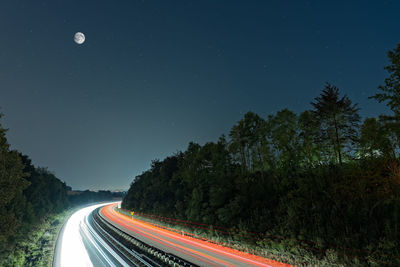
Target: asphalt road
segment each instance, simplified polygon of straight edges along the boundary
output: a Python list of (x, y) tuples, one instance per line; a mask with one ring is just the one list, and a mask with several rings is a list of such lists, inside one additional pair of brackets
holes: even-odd
[(53, 266), (56, 267), (104, 266), (133, 266), (121, 254), (108, 245), (94, 229), (90, 223), (92, 210), (107, 204), (96, 204), (81, 209), (75, 212), (66, 222), (60, 232), (57, 241), (54, 255)]
[[(56, 245), (53, 263), (53, 267), (108, 266), (137, 266), (127, 258), (110, 243), (104, 240), (101, 233), (97, 232), (94, 226), (95, 224), (92, 220), (92, 213), (96, 208), (101, 207), (99, 215), (116, 227), (141, 241), (168, 253), (171, 253), (199, 266), (290, 266), (285, 264), (214, 244), (184, 235), (152, 225), (144, 221), (134, 219), (129, 216), (120, 213), (115, 210), (118, 203), (113, 203), (109, 204), (98, 204), (85, 207), (77, 211), (67, 220), (59, 234)], [(107, 236), (107, 232), (102, 234)], [(143, 262), (148, 266), (148, 262)]]
[(202, 266), (289, 266), (289, 265), (235, 250), (190, 237), (158, 227), (152, 225), (141, 220), (134, 219), (129, 216), (120, 213), (115, 210), (117, 203), (105, 206), (99, 211), (101, 216), (116, 227), (134, 237), (148, 244), (166, 252), (173, 254), (195, 264)]

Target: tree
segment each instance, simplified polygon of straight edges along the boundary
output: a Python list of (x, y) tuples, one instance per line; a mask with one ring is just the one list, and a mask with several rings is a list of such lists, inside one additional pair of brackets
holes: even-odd
[(360, 117), (358, 113), (359, 109), (356, 104), (352, 104), (351, 100), (346, 95), (340, 98), (339, 95), (339, 89), (335, 86), (331, 85), (327, 83), (320, 96), (314, 99), (316, 101), (311, 103), (314, 108), (313, 113), (316, 118), (320, 123), (320, 131), (318, 141), (324, 144), (326, 144), (328, 149), (333, 152), (335, 160), (341, 165), (342, 165), (344, 149), (346, 148), (351, 149), (351, 146), (355, 144), (357, 137), (357, 132), (359, 125)]
[(374, 158), (382, 156), (391, 158), (395, 157), (395, 153), (393, 149), (391, 134), (381, 121), (375, 118), (367, 118), (364, 122), (361, 127), (361, 135), (359, 141), (359, 151), (362, 157)]
[(384, 80), (384, 85), (381, 85), (378, 87), (382, 92), (370, 97), (371, 98), (375, 99), (379, 102), (387, 102), (386, 105), (394, 112), (394, 116), (386, 116), (387, 119), (393, 119), (399, 121), (400, 119), (400, 42), (397, 47), (393, 50), (388, 52), (388, 56), (391, 64), (383, 68), (389, 72), (390, 76)]
[(309, 111), (305, 111), (300, 114), (299, 119), (299, 126), (300, 132), (299, 134), (300, 152), (302, 156), (300, 158), (306, 166), (313, 167), (315, 163), (319, 163), (321, 160), (320, 153), (321, 155), (321, 148), (315, 140), (319, 133), (320, 125), (319, 121), (314, 116), (313, 112)]
[(262, 147), (266, 145), (265, 142), (266, 141), (264, 133), (265, 121), (260, 117), (256, 114), (252, 112), (247, 112), (244, 117), (235, 125), (232, 128), (229, 135), (231, 139), (230, 149), (240, 160), (243, 170), (250, 171), (258, 170), (262, 172), (264, 168), (262, 163), (264, 162), (263, 150)]
[(381, 119), (384, 123), (385, 127), (397, 138), (395, 146), (398, 148), (400, 144), (400, 42), (395, 49), (388, 52), (388, 56), (391, 64), (383, 68), (389, 73), (389, 77), (384, 80), (384, 85), (381, 85), (377, 88), (382, 92), (369, 97), (375, 99), (380, 103), (385, 102), (388, 107), (393, 111), (393, 115), (380, 115)]
[(299, 131), (298, 124), (298, 115), (287, 109), (283, 109), (274, 116), (270, 115), (267, 122), (269, 131), (268, 132), (268, 137), (270, 138), (274, 153), (277, 161), (284, 165), (290, 165), (297, 164), (299, 151), (298, 142), (299, 141), (298, 136)]
[[(8, 142), (5, 135), (6, 131), (0, 124), (0, 243), (5, 244), (5, 240), (11, 235), (12, 235), (19, 225), (18, 216), (14, 213), (15, 209), (11, 205), (14, 198), (21, 195), (23, 189), (27, 187), (29, 184), (24, 177), (26, 176), (23, 171), (23, 166), (19, 154), (15, 151), (10, 151)], [(2, 116), (0, 113), (0, 119)]]

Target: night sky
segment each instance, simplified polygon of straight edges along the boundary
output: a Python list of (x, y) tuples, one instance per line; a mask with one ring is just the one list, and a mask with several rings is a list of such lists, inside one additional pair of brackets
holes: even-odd
[[(384, 105), (367, 98), (377, 92), (377, 87), (387, 77), (383, 67), (388, 64), (386, 53), (400, 42), (400, 1), (250, 1), (165, 1), (71, 1), (23, 1), (12, 0), (0, 2), (0, 105), (3, 115), (2, 124), (10, 129), (7, 136), (13, 148), (29, 155), (35, 165), (47, 167), (74, 189), (127, 189), (133, 178), (150, 167), (151, 160), (163, 158), (179, 150), (184, 150), (190, 140), (203, 144), (209, 141), (216, 141), (221, 134), (226, 133), (250, 109), (263, 117), (287, 107), (297, 113), (311, 108), (310, 103), (319, 93), (327, 81), (337, 86), (355, 102), (360, 103), (362, 117), (375, 116), (388, 111)], [(80, 46), (72, 38), (78, 30), (86, 34), (86, 42)]]

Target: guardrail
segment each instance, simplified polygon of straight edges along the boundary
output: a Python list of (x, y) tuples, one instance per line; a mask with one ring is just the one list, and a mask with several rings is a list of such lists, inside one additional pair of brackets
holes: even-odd
[(99, 208), (93, 212), (93, 221), (105, 232), (104, 236), (112, 243), (123, 250), (121, 252), (125, 251), (128, 255), (123, 254), (130, 259), (138, 261), (145, 266), (161, 266), (188, 267), (196, 267), (198, 266), (185, 260), (177, 256), (163, 251), (159, 249), (149, 245), (130, 235), (124, 232), (108, 222), (103, 218), (99, 214)]

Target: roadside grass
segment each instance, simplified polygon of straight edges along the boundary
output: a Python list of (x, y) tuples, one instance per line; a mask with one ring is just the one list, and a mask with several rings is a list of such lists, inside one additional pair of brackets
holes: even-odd
[(116, 208), (118, 212), (134, 218), (140, 220), (166, 228), (172, 228), (170, 230), (197, 238), (206, 240), (210, 242), (229, 247), (240, 251), (249, 253), (292, 265), (301, 266), (335, 266), (339, 267), (344, 266), (393, 266), (392, 262), (380, 261), (380, 257), (374, 257), (370, 255), (366, 257), (362, 257), (334, 249), (322, 249), (304, 246), (294, 240), (287, 240), (255, 239), (243, 237), (245, 233), (241, 233), (237, 231), (231, 235), (223, 234), (211, 228), (207, 229), (201, 229), (163, 221), (138, 215), (137, 213), (131, 216), (130, 211)]
[(54, 249), (57, 237), (60, 230), (66, 220), (77, 208), (71, 208), (60, 213), (51, 215), (43, 219), (35, 225), (26, 225), (14, 238), (9, 246), (5, 250), (1, 252), (0, 259), (0, 266), (8, 267), (9, 266), (51, 266), (52, 264)]

